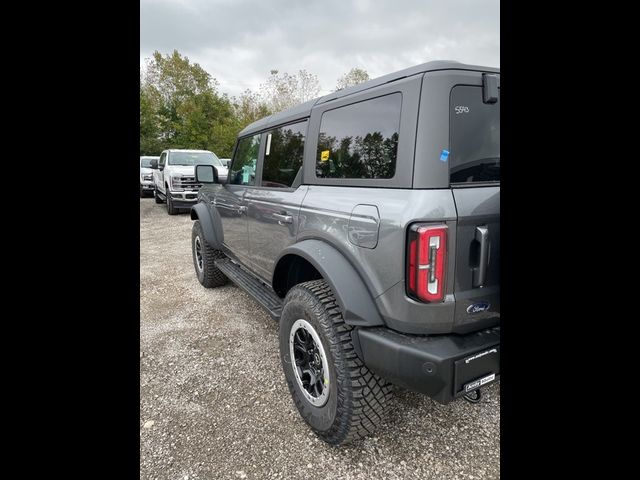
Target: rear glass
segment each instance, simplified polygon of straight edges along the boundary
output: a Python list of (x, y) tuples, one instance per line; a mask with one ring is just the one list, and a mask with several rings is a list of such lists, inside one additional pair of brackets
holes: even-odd
[(450, 117), (450, 148), (449, 159), (451, 183), (469, 183), (500, 182), (500, 100), (492, 104), (483, 103), (483, 87), (458, 85), (451, 90)]

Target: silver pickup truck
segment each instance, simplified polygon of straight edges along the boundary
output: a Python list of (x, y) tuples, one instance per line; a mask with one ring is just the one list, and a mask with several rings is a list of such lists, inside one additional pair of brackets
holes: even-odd
[(156, 159), (156, 161), (160, 158), (156, 156), (140, 156), (140, 197), (142, 197), (146, 194), (152, 194), (154, 190), (153, 175), (152, 176), (153, 171), (151, 168), (151, 161)]

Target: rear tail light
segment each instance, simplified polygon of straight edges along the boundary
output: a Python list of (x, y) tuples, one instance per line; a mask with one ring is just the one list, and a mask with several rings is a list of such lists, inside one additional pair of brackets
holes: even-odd
[(443, 225), (415, 224), (410, 227), (408, 237), (407, 282), (407, 292), (410, 297), (425, 302), (441, 302), (444, 298), (446, 262), (447, 258), (447, 233), (448, 227)]

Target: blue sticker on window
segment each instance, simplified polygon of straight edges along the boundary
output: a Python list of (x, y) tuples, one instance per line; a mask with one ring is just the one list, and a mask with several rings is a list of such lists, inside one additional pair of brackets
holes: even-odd
[(441, 152), (440, 160), (444, 162), (445, 162), (448, 160), (449, 152), (448, 150), (443, 149)]

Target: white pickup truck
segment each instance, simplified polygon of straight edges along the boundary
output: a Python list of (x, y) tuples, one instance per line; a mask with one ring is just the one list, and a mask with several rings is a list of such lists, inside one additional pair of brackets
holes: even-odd
[(140, 156), (140, 197), (144, 196), (148, 193), (153, 193), (154, 187), (152, 175), (153, 171), (150, 167), (151, 165), (151, 161), (155, 159), (156, 161), (160, 158), (156, 156)]
[(228, 175), (228, 170), (213, 152), (205, 150), (168, 149), (162, 152), (158, 160), (153, 160), (150, 165), (153, 170), (154, 196), (156, 203), (166, 203), (168, 215), (177, 214), (179, 209), (183, 208), (187, 209), (196, 203), (198, 191), (202, 185), (195, 180), (195, 165), (212, 165), (217, 169), (219, 183), (225, 183)]

